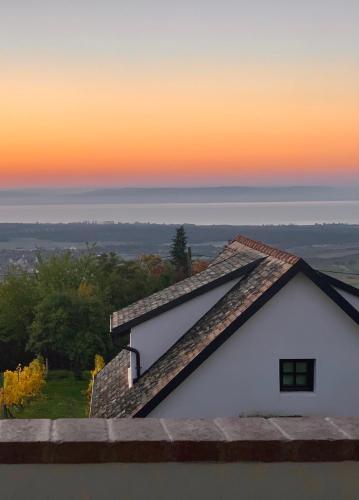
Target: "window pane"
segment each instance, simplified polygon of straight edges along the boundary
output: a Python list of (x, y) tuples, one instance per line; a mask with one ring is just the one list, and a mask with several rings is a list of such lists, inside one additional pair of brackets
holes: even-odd
[(283, 365), (283, 372), (286, 373), (290, 373), (294, 371), (294, 363), (292, 362), (284, 362)]
[(303, 385), (307, 385), (307, 376), (305, 375), (296, 375), (296, 385), (302, 386)]
[(307, 371), (307, 363), (305, 362), (296, 362), (296, 372), (301, 373), (306, 373)]
[(291, 386), (294, 385), (294, 376), (292, 375), (283, 375), (283, 385)]

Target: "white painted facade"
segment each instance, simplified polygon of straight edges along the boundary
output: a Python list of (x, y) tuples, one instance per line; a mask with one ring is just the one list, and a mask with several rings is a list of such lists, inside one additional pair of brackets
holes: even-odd
[(340, 294), (354, 307), (358, 310), (359, 310), (359, 297), (356, 296), (348, 292), (342, 290), (338, 288), (335, 288), (336, 291)]
[[(182, 336), (242, 278), (238, 277), (207, 292), (192, 299), (132, 328), (130, 336), (130, 346), (136, 349), (140, 352), (141, 360), (141, 373), (148, 369), (161, 356)], [(131, 365), (129, 377), (129, 383), (131, 386), (131, 377), (136, 378), (136, 360), (135, 355), (131, 353)]]
[[(302, 273), (294, 278), (271, 299), (200, 366), (175, 389), (150, 413), (149, 417), (206, 417), (252, 415), (335, 415), (359, 416), (359, 326), (323, 292)], [(279, 359), (307, 358), (315, 359), (314, 392), (279, 392)]]

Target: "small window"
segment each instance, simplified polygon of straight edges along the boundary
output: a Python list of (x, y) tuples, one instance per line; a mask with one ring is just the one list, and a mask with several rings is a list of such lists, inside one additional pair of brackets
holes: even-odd
[(314, 367), (315, 359), (280, 359), (280, 391), (313, 391), (314, 385)]

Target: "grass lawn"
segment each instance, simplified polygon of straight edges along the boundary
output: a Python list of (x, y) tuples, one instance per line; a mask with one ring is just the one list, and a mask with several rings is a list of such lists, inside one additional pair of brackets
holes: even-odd
[(24, 409), (14, 412), (15, 418), (46, 418), (50, 419), (65, 418), (79, 418), (88, 416), (88, 401), (86, 395), (90, 375), (87, 371), (83, 374), (83, 380), (76, 380), (71, 372), (63, 370), (55, 370), (49, 372), (46, 384), (41, 395), (35, 400), (26, 405)]

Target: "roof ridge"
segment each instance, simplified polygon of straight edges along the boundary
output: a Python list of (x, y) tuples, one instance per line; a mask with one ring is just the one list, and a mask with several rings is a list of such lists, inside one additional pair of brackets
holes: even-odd
[(230, 241), (229, 245), (232, 243), (237, 242), (262, 253), (267, 255), (278, 259), (289, 264), (294, 264), (298, 262), (301, 258), (295, 255), (268, 245), (261, 241), (255, 240), (239, 234), (231, 241)]

